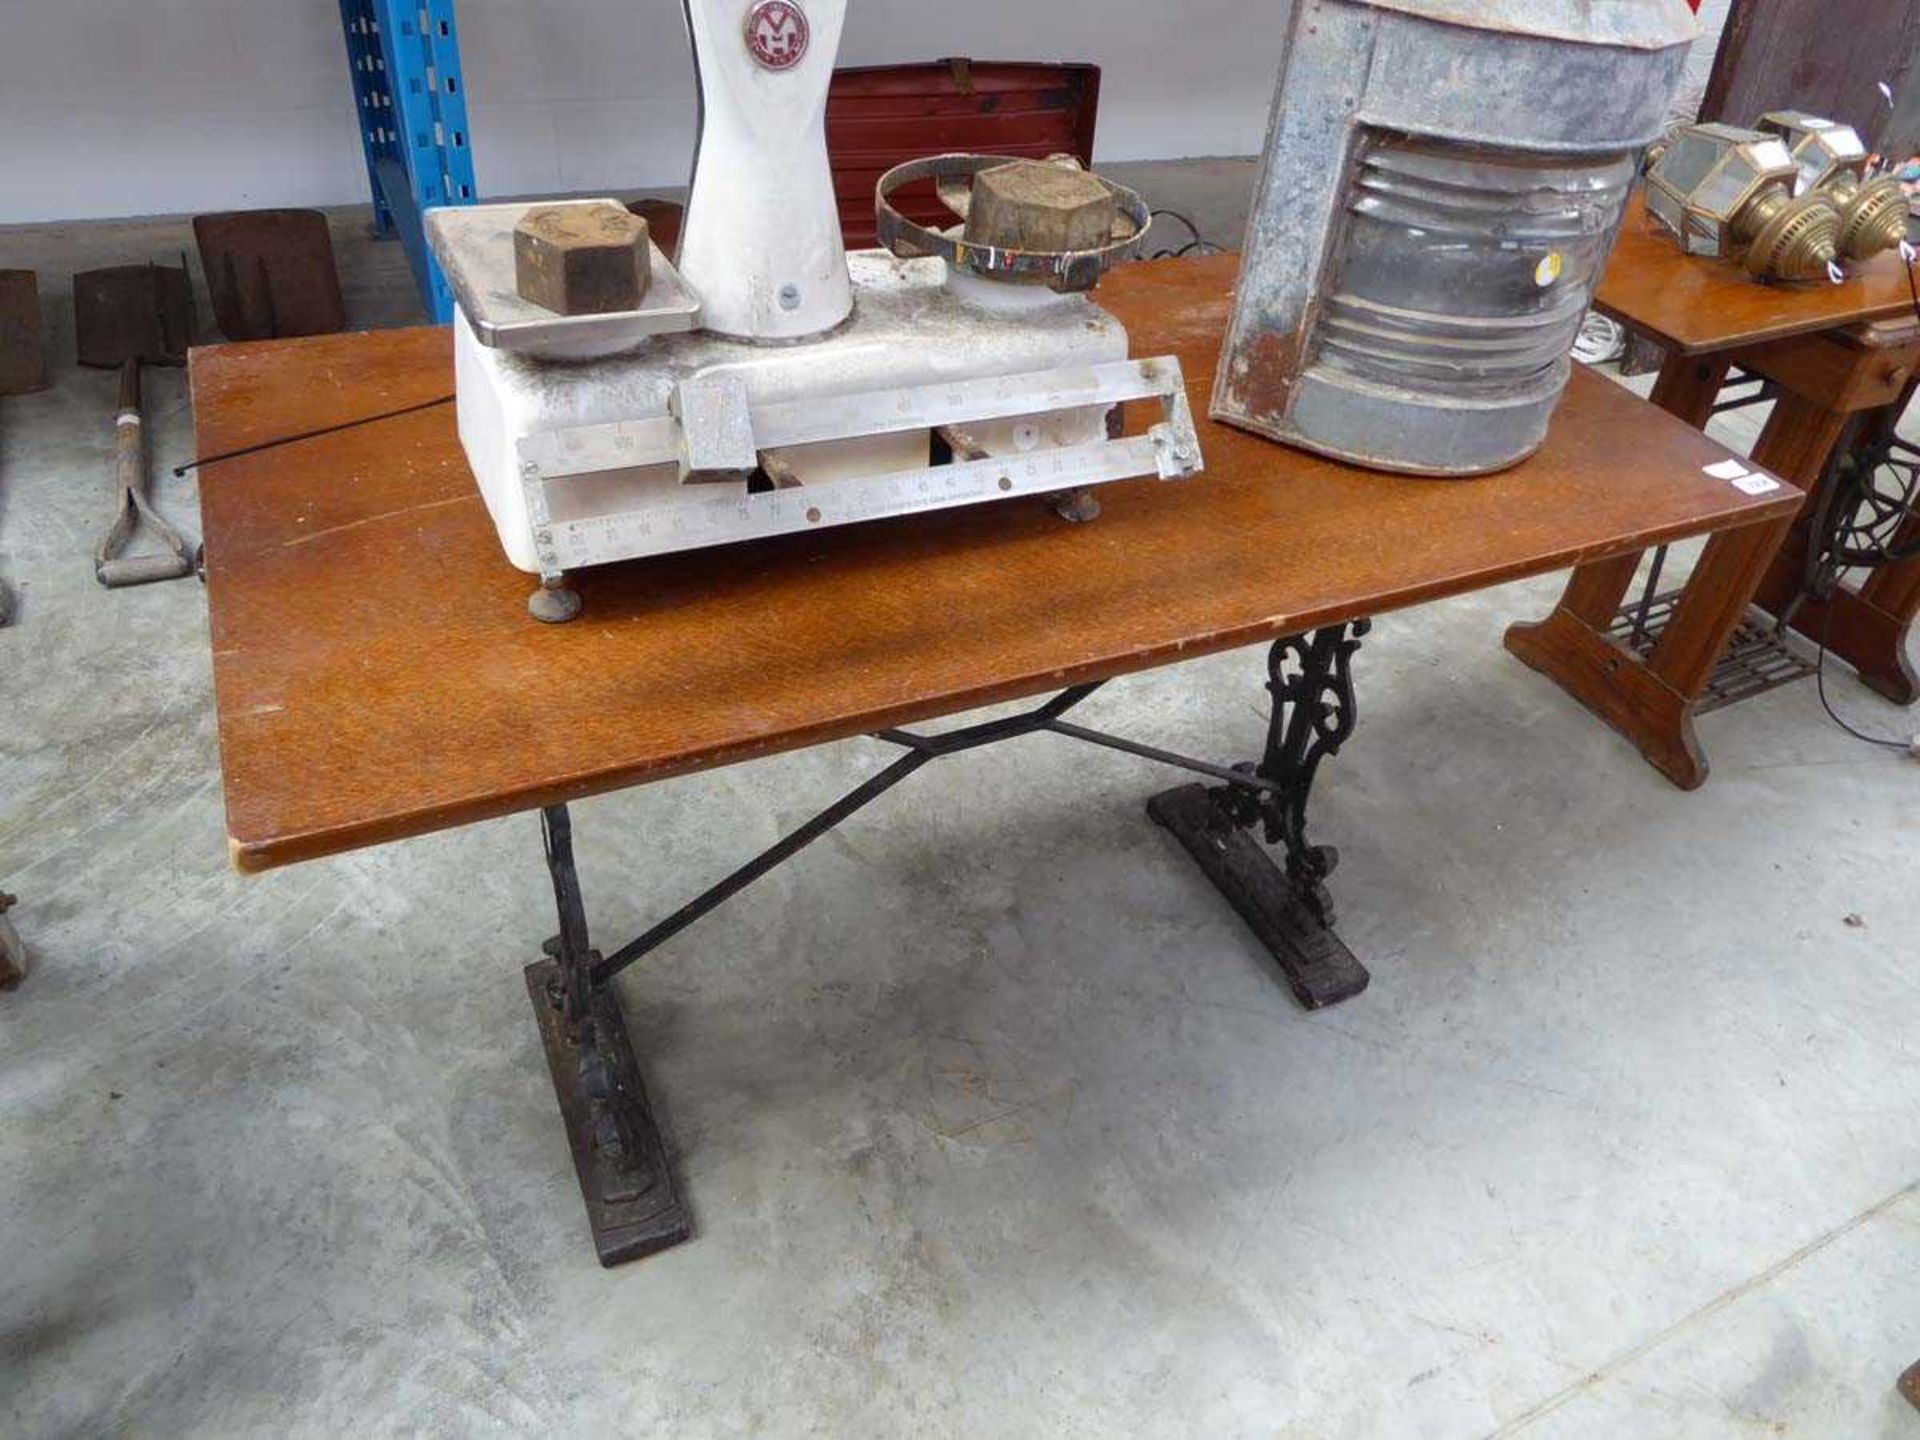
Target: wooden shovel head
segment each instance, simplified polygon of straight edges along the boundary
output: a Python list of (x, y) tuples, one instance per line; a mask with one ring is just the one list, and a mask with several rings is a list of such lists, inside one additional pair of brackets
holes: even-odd
[(77, 357), (80, 365), (114, 369), (131, 360), (151, 365), (182, 365), (193, 339), (194, 307), (191, 282), (184, 264), (178, 268), (149, 265), (118, 266), (74, 275)]
[(43, 320), (35, 272), (24, 270), (0, 270), (0, 396), (21, 394), (46, 388), (47, 382)]
[(218, 327), (228, 340), (258, 340), (338, 333), (346, 327), (345, 311), (329, 228), (321, 212), (302, 209), (275, 209), (200, 215), (193, 223)]

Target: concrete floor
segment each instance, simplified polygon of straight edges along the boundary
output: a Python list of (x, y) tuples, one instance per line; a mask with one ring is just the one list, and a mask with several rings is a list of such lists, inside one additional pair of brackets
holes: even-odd
[[(246, 881), (226, 868), (203, 593), (193, 583), (106, 594), (87, 563), (105, 508), (111, 377), (75, 371), (64, 303), (55, 303), (57, 389), (0, 403), (0, 573), (22, 592), (17, 627), (0, 633), (0, 886), (17, 892), (36, 970), (0, 1009), (0, 1435), (346, 1435), (1492, 1437), (1916, 1437), (1893, 1380), (1920, 1352), (1919, 769), (1839, 734), (1803, 686), (1707, 719), (1715, 780), (1689, 797), (1499, 647), (1506, 623), (1545, 611), (1551, 580), (1384, 618), (1361, 660), (1362, 732), (1324, 778), (1314, 819), (1342, 854), (1343, 932), (1375, 971), (1373, 991), (1333, 1014), (1299, 1014), (1247, 932), (1141, 812), (1160, 771), (1044, 738), (942, 765), (671, 946), (622, 988), (699, 1219), (697, 1242), (634, 1269), (597, 1268), (518, 971), (553, 927), (530, 816)], [(579, 806), (588, 906), (604, 940), (621, 940), (877, 766), (879, 747), (856, 742)], [(1094, 723), (1226, 758), (1257, 754), (1265, 722), (1259, 655), (1246, 652), (1119, 684), (1090, 708)], [(55, 296), (73, 268), (177, 252), (184, 230), (159, 223), (0, 232), (0, 265), (37, 265)], [(405, 321), (411, 299), (396, 257), (341, 215), (342, 265), (359, 322)], [(1139, 176), (1230, 241), (1247, 171), (1217, 164)], [(153, 384), (157, 470), (190, 454), (179, 376)], [(1883, 732), (1916, 725), (1842, 676), (1835, 699)], [(193, 486), (162, 480), (159, 504), (191, 526)]]

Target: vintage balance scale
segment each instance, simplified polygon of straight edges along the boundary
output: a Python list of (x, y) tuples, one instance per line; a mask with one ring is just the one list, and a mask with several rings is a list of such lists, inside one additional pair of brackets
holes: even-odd
[[(1048, 496), (1069, 520), (1097, 515), (1090, 487), (1134, 477), (1185, 478), (1201, 470), (1200, 451), (1177, 359), (1130, 360), (1126, 330), (1086, 297), (1108, 268), (1136, 254), (1150, 219), (1140, 196), (1075, 168), (976, 156), (942, 156), (898, 168), (881, 180), (877, 200), (884, 251), (846, 253), (825, 145), (825, 108), (848, 0), (684, 0), (703, 102), (699, 149), (677, 265), (612, 200), (442, 209), (427, 216), (428, 236), (460, 303), (455, 323), (460, 437), (510, 561), (542, 582), (529, 607), (538, 620), (563, 623), (582, 609), (566, 575), (587, 567), (1019, 496)], [(892, 203), (901, 187), (931, 179), (957, 218), (944, 234), (911, 224)], [(1153, 400), (1162, 412), (1149, 434), (1120, 439), (1117, 407)]]

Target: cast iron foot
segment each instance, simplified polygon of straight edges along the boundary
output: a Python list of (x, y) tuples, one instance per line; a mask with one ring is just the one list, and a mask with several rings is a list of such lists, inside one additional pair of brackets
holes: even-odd
[(1148, 802), (1149, 816), (1173, 834), (1274, 957), (1300, 1003), (1312, 1012), (1354, 999), (1367, 989), (1371, 976), (1330, 926), (1323, 922), (1313, 896), (1303, 896), (1257, 840), (1229, 812), (1219, 793), (1197, 784), (1165, 792)]
[(610, 986), (595, 987), (585, 1046), (576, 1037), (561, 1007), (561, 966), (555, 959), (528, 966), (525, 973), (570, 1144), (599, 1259), (609, 1269), (685, 1243), (692, 1234), (691, 1217), (678, 1192), (651, 1109), (617, 998)]

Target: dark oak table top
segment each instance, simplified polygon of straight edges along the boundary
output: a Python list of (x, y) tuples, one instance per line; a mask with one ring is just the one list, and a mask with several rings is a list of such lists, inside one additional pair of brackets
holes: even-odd
[(1650, 335), (1685, 355), (1707, 354), (1899, 316), (1912, 318), (1915, 306), (1904, 262), (1892, 251), (1875, 257), (1840, 286), (1824, 280), (1786, 285), (1757, 283), (1737, 264), (1685, 254), (1646, 214), (1642, 197), (1634, 197), (1617, 246), (1595, 299), (1595, 308)]
[[(1201, 421), (1208, 473), (1188, 482), (1104, 486), (1100, 521), (1072, 527), (1035, 502), (1010, 502), (582, 572), (586, 616), (568, 627), (539, 627), (524, 611), (532, 580), (507, 565), (459, 447), (448, 406), (209, 467), (202, 482), (217, 700), (233, 862), (260, 870), (1146, 669), (1790, 512), (1797, 491), (1755, 499), (1701, 471), (1730, 452), (1579, 366), (1546, 451), (1509, 474), (1473, 481), (1425, 481), (1364, 472)], [(452, 390), (450, 332), (424, 329), (197, 349), (191, 364), (200, 454), (215, 454), (434, 399)], [(1204, 417), (1237, 261), (1224, 257), (1126, 266), (1103, 285), (1100, 299), (1132, 328), (1135, 354), (1178, 353), (1197, 414)]]

